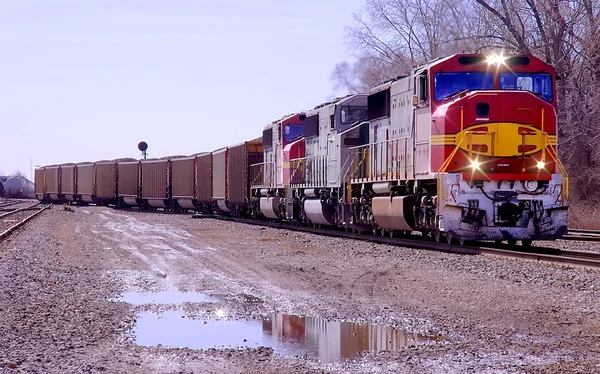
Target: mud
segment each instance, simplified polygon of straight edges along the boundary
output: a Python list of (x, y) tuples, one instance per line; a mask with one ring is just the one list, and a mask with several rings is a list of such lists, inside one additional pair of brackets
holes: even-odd
[[(396, 247), (230, 223), (210, 219), (194, 220), (187, 216), (120, 211), (99, 207), (76, 207), (72, 213), (53, 208), (0, 244), (0, 372), (63, 373), (307, 373), (317, 372), (346, 373), (548, 372), (600, 372), (600, 333), (599, 272), (491, 257), (450, 254)], [(196, 333), (221, 323), (238, 326)], [(166, 335), (178, 339), (187, 336), (188, 343), (165, 341)], [(160, 325), (167, 320), (181, 323), (177, 327)]]

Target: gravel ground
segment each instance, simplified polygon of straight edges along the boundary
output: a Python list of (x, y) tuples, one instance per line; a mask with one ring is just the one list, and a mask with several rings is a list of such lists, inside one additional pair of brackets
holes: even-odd
[[(76, 207), (72, 213), (55, 206), (0, 245), (0, 373), (24, 372), (29, 373), (303, 373), (491, 372), (600, 373), (600, 272), (485, 256), (458, 255), (382, 245), (206, 219), (192, 219), (188, 216), (122, 211), (99, 207)], [(189, 319), (216, 319), (213, 312), (218, 308), (225, 311), (225, 319), (256, 319), (275, 311), (296, 315), (321, 317), (328, 320), (379, 323), (416, 333), (445, 337), (441, 341), (412, 345), (397, 351), (364, 353), (355, 359), (330, 363), (304, 356), (282, 357), (269, 348), (197, 350), (162, 346), (146, 347), (136, 344), (136, 317), (142, 312), (180, 311)], [(223, 295), (217, 303), (196, 303), (132, 305), (118, 299), (125, 292), (171, 290)], [(570, 249), (574, 242), (559, 242)]]

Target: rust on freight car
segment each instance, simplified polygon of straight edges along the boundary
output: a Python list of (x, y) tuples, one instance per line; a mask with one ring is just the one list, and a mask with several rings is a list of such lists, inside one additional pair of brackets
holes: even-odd
[(168, 160), (157, 160), (155, 161), (142, 161), (141, 166), (141, 197), (144, 199), (169, 199), (168, 189), (170, 181), (168, 170)]
[(258, 139), (242, 143), (229, 148), (227, 182), (228, 188), (227, 201), (231, 205), (248, 207), (250, 199), (250, 188), (249, 165), (262, 163), (264, 158), (262, 139)]
[(96, 173), (94, 181), (96, 187), (95, 194), (97, 199), (104, 201), (113, 200), (117, 198), (117, 167), (115, 162), (107, 162), (103, 163), (96, 163)]
[(217, 150), (212, 153), (212, 199), (217, 201), (222, 200), (226, 200), (227, 196), (228, 189), (228, 185), (227, 176), (228, 172), (227, 168), (228, 164), (227, 160), (228, 158), (228, 148), (222, 148), (224, 149)]
[(77, 194), (81, 200), (87, 203), (92, 203), (95, 195), (94, 192), (94, 164), (78, 164), (77, 167), (76, 178)]
[(172, 194), (175, 199), (179, 198), (194, 199), (195, 193), (194, 187), (195, 175), (195, 157), (189, 157), (185, 158), (171, 159)]
[(45, 167), (45, 175), (46, 193), (49, 198), (54, 201), (59, 201), (59, 196), (61, 192), (60, 184), (61, 180), (60, 175), (60, 171), (61, 171), (59, 166)]
[(77, 194), (76, 187), (76, 169), (75, 165), (60, 165), (61, 185), (61, 194), (69, 201), (75, 201), (75, 195)]
[(172, 205), (174, 208), (189, 209), (196, 209), (197, 207), (195, 203), (196, 189), (196, 156), (189, 157), (174, 157), (170, 158), (170, 172)]
[(196, 182), (197, 186), (196, 195), (196, 199), (198, 202), (207, 204), (211, 202), (213, 195), (212, 168), (213, 170), (212, 156), (211, 152), (203, 155), (199, 155), (196, 160)]
[(34, 179), (35, 186), (35, 190), (36, 198), (41, 201), (45, 199), (46, 192), (45, 175), (45, 168), (37, 168), (39, 169), (35, 169), (35, 181)]
[(118, 195), (119, 199), (122, 199), (125, 204), (131, 206), (135, 206), (138, 204), (137, 200), (140, 196), (140, 164), (139, 160), (134, 162), (118, 162)]

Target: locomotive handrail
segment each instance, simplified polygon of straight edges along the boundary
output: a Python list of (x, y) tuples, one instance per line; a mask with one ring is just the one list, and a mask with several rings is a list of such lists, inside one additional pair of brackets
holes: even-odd
[[(549, 138), (548, 133), (543, 133), (545, 140), (546, 144), (542, 151), (542, 161), (545, 162), (545, 153), (547, 148), (549, 148), (548, 152), (555, 163), (558, 167), (562, 175), (564, 180), (564, 198), (568, 200), (569, 190), (569, 178), (566, 169), (558, 157), (554, 148), (553, 147), (554, 145), (550, 142)], [(561, 194), (563, 190), (561, 187)]]
[[(269, 162), (264, 162), (252, 164), (248, 167), (250, 174), (253, 174), (249, 177), (254, 178), (249, 184), (253, 187), (272, 187), (275, 185), (274, 180), (274, 168), (275, 167), (271, 168), (272, 172), (269, 176), (270, 177), (268, 182), (262, 181), (258, 181), (260, 178), (265, 176), (264, 171), (265, 173), (266, 166), (270, 165), (274, 166), (276, 162), (268, 161)], [(255, 172), (257, 168), (259, 168), (258, 172)]]
[(368, 157), (369, 150), (370, 149), (364, 146), (360, 146), (366, 148), (362, 150), (359, 150), (358, 155), (362, 154), (362, 157), (361, 155), (360, 160), (352, 172), (353, 176), (357, 171), (363, 163), (366, 158)]
[[(441, 195), (442, 178), (451, 161), (466, 138), (471, 136), (472, 131), (467, 131), (455, 148), (450, 155), (444, 162), (440, 167), (437, 173), (437, 180), (438, 178), (437, 188), (438, 202), (440, 199), (444, 199), (442, 193)], [(445, 200), (449, 201), (449, 197)]]
[(295, 164), (294, 170), (290, 173), (290, 175), (287, 185), (298, 184), (296, 183), (292, 183), (292, 181), (296, 175), (296, 173), (299, 169), (299, 166), (303, 164), (300, 162), (306, 159), (306, 157), (302, 157), (300, 158), (290, 159), (290, 164), (293, 163)]
[[(366, 163), (367, 167), (366, 175), (361, 175), (360, 178), (380, 180), (391, 180), (402, 179), (402, 175), (406, 180), (408, 177), (408, 171), (410, 167), (408, 163), (408, 156), (407, 151), (409, 143), (408, 142), (411, 138), (406, 137), (389, 139), (348, 148), (354, 156), (361, 158), (359, 162), (354, 161), (355, 166), (352, 174), (354, 175), (360, 166), (367, 161), (368, 155), (374, 155), (371, 162)], [(371, 174), (371, 168), (374, 168), (374, 175)], [(356, 178), (355, 175), (350, 178)]]

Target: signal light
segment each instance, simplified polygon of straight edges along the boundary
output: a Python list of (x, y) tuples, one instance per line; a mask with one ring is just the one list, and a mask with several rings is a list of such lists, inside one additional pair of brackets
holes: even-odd
[(478, 170), (480, 166), (480, 162), (479, 162), (476, 160), (471, 160), (471, 166), (473, 170)]
[(538, 161), (537, 166), (539, 170), (544, 169), (545, 165), (545, 162), (543, 161)]

